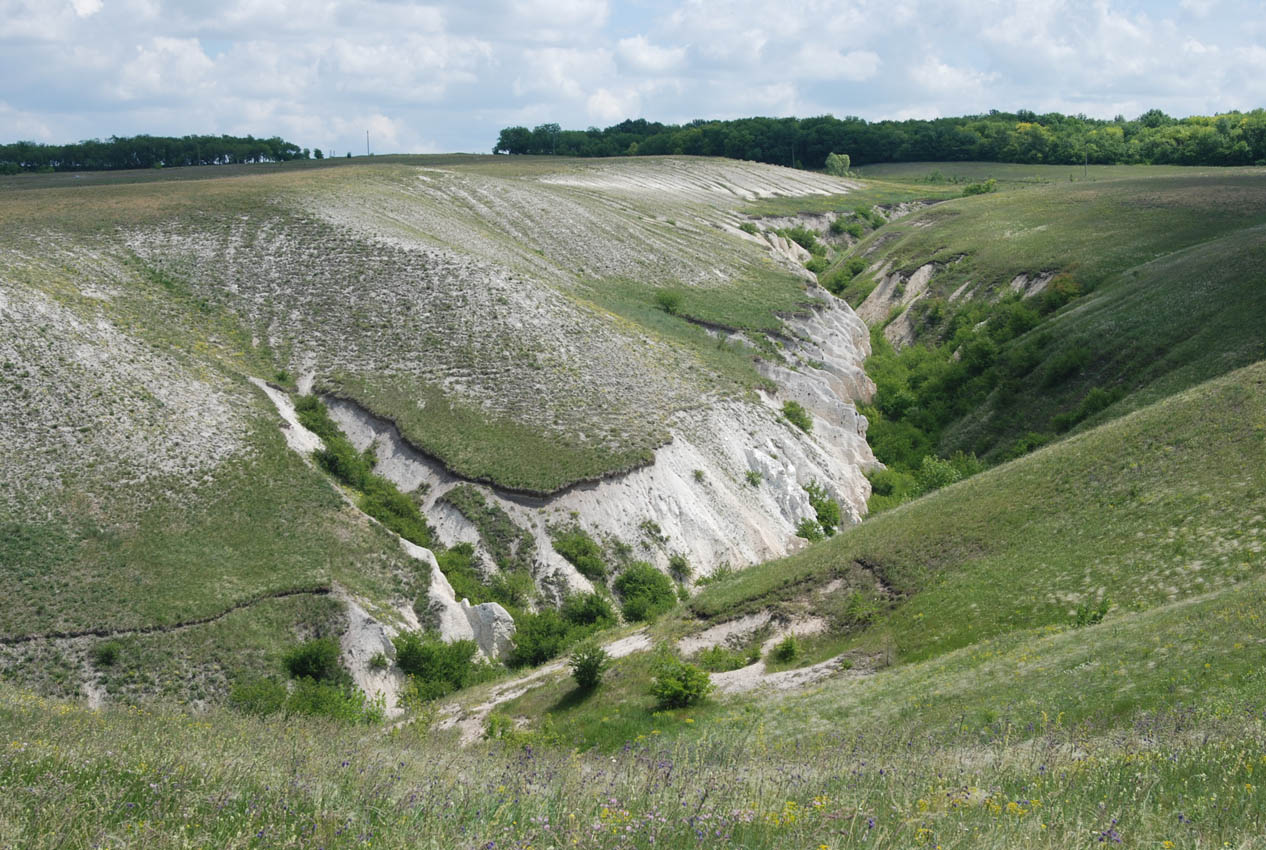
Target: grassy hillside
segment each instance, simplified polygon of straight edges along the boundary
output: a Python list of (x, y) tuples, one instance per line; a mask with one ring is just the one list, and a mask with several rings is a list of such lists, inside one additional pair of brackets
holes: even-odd
[[(57, 790), (0, 797), (0, 839), (32, 846), (329, 846), (851, 847), (1050, 848), (1117, 843), (1143, 847), (1260, 847), (1266, 824), (1266, 736), (1261, 613), (1266, 594), (1266, 363), (1228, 375), (877, 517), (785, 561), (754, 567), (710, 588), (658, 632), (671, 635), (769, 604), (789, 611), (863, 560), (901, 595), (864, 627), (827, 636), (804, 656), (893, 642), (892, 664), (839, 674), (802, 693), (717, 697), (697, 707), (657, 711), (643, 695), (651, 656), (643, 651), (619, 660), (596, 693), (586, 696), (561, 679), (504, 706), (492, 740), (455, 750), (450, 735), (425, 732), (428, 716), (385, 733), (294, 718), (266, 722), (214, 711), (197, 717), (151, 709), (93, 711), (0, 689), (0, 721), (8, 732), (0, 779), (7, 787)], [(1076, 626), (1073, 611), (1105, 590), (1112, 602), (1102, 623)], [(42, 826), (55, 810), (61, 827), (56, 837)], [(690, 626), (691, 612), (713, 618)]]
[(862, 629), (843, 629), (822, 641), (835, 651), (844, 646), (880, 647), (890, 641), (901, 659), (924, 659), (1015, 631), (1071, 625), (1078, 605), (1109, 598), (1114, 612), (1136, 612), (1234, 585), (1259, 575), (1266, 562), (1266, 365), (1257, 364), (911, 502), (784, 560), (739, 573), (702, 591), (688, 606), (698, 616), (717, 621), (795, 597), (836, 577), (849, 577), (855, 564), (863, 563), (904, 601)]
[[(1266, 311), (1261, 225), (1266, 221), (1266, 172), (1261, 169), (1206, 169), (1103, 167), (1071, 182), (1061, 167), (947, 164), (936, 180), (1001, 178), (1001, 191), (947, 201), (889, 224), (870, 235), (825, 274), (834, 276), (855, 256), (870, 265), (841, 291), (872, 326), (875, 350), (867, 369), (878, 385), (869, 433), (878, 458), (904, 473), (917, 473), (924, 456), (950, 457), (961, 450), (993, 462), (1022, 453), (1084, 425), (1102, 421), (1266, 356), (1259, 328)], [(928, 185), (924, 163), (875, 172), (912, 188)], [(881, 484), (878, 507), (897, 501), (912, 481), (899, 478)]]
[[(340, 631), (345, 623), (329, 593), (337, 585), (373, 605), (412, 605), (430, 581), (429, 570), (403, 554), (395, 537), (360, 514), (325, 474), (287, 447), (275, 407), (249, 379), (271, 381), (294, 392), (301, 378), (396, 422), (407, 438), (459, 475), (537, 494), (649, 463), (675, 416), (765, 386), (746, 347), (719, 342), (703, 326), (746, 328), (769, 360), (781, 357), (769, 337), (807, 298), (805, 279), (732, 227), (738, 206), (763, 196), (848, 191), (850, 183), (796, 171), (720, 161), (601, 163), (457, 156), (393, 157), (280, 166), (13, 177), (0, 182), (0, 590), (21, 602), (0, 614), (0, 674), (26, 685), (69, 696), (87, 682), (122, 700), (157, 692), (217, 702), (234, 678), (276, 667), (280, 652), (301, 639)], [(114, 641), (124, 648), (117, 666), (92, 664), (95, 644)], [(665, 288), (680, 295), (672, 315), (655, 302)]]

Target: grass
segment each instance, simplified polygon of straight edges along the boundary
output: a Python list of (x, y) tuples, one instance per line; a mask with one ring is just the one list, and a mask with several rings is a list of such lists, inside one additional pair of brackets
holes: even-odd
[[(879, 459), (903, 474), (914, 474), (926, 454), (949, 457), (962, 450), (996, 464), (1079, 427), (1093, 425), (1263, 357), (1266, 349), (1256, 325), (1263, 310), (1262, 227), (1266, 217), (1266, 174), (1259, 169), (1144, 169), (1121, 167), (1097, 182), (1022, 186), (1014, 182), (1010, 191), (950, 201), (885, 226), (855, 249), (866, 262), (906, 274), (930, 262), (935, 270), (926, 293), (909, 304), (864, 301), (876, 288), (874, 272), (855, 275), (838, 292), (871, 319), (874, 352), (866, 367), (878, 386), (868, 434)], [(1031, 298), (1012, 292), (1008, 284), (1023, 274), (1031, 281), (1040, 274), (1055, 275), (1045, 290)], [(839, 259), (823, 279), (842, 280), (849, 257)], [(895, 328), (904, 347), (895, 352), (886, 340)], [(879, 510), (891, 499), (884, 497), (871, 505)]]
[[(158, 481), (151, 484), (150, 499), (134, 512), (59, 515), (49, 520), (9, 519), (0, 542), (0, 593), (25, 600), (23, 606), (9, 606), (0, 618), (0, 636), (95, 628), (122, 629), (174, 624), (219, 613), (237, 603), (279, 591), (325, 585), (335, 580), (376, 595), (405, 589), (400, 577), (410, 571), (385, 532), (367, 525), (344, 505), (337, 493), (286, 447), (274, 424), (260, 419), (253, 434), (251, 457), (225, 464), (203, 485), (189, 488), (183, 481)], [(77, 500), (69, 493), (53, 497), (72, 507)]]
[[(1044, 333), (1052, 339), (1030, 374), (1039, 378), (1002, 387), (985, 407), (953, 426), (944, 438), (946, 450), (1004, 448), (1026, 431), (1055, 431), (1056, 417), (1066, 413), (1085, 428), (1266, 357), (1266, 337), (1260, 333), (1260, 318), (1266, 315), (1266, 283), (1261, 270), (1266, 267), (1266, 228), (1256, 226), (1180, 250), (1134, 268), (1089, 295), (1030, 336), (1014, 343), (1018, 349)], [(1059, 359), (1076, 352), (1085, 364), (1053, 386), (1047, 376)], [(1077, 410), (1094, 390), (1114, 392), (1115, 398), (1103, 411), (1080, 417)]]
[(1014, 631), (1068, 624), (1078, 603), (1108, 593), (1120, 610), (1143, 610), (1248, 580), (1262, 572), (1266, 493), (1266, 366), (1259, 363), (1016, 461), (975, 476), (879, 516), (779, 562), (739, 572), (702, 590), (688, 605), (698, 616), (717, 621), (798, 597), (863, 564), (905, 601), (859, 634), (851, 644), (876, 650), (891, 642), (903, 660), (928, 658)]

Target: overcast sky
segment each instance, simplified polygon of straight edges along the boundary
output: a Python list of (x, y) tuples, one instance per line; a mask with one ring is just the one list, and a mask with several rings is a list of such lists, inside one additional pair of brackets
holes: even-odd
[(1154, 106), (1178, 116), (1266, 106), (1266, 0), (1167, 0), (1163, 2), (1056, 0), (840, 0), (684, 0), (473, 0), (425, 5), (404, 0), (0, 0), (0, 139), (63, 142), (109, 135), (211, 133), (280, 135), (303, 146), (364, 153), (366, 128), (375, 152), (489, 151), (503, 125), (557, 122), (568, 128), (607, 125), (631, 116), (671, 122), (756, 115), (858, 115), (870, 119), (919, 117), (1020, 109), (1133, 117)]

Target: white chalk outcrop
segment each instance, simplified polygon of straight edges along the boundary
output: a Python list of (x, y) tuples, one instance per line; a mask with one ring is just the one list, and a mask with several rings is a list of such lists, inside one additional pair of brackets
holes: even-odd
[(437, 630), (443, 641), (474, 640), (483, 656), (493, 660), (503, 660), (510, 651), (515, 630), (514, 618), (499, 604), (494, 602), (471, 605), (467, 599), (458, 600), (451, 585), (440, 569), (433, 552), (401, 538), (400, 542), (406, 554), (430, 565), (431, 581), (427, 594), (428, 602), (426, 613), (428, 622), (421, 624)]
[[(780, 387), (776, 394), (756, 400), (730, 400), (680, 414), (671, 426), (672, 441), (657, 450), (652, 465), (596, 482), (577, 485), (547, 497), (529, 497), (480, 486), (485, 495), (538, 540), (538, 586), (586, 590), (592, 585), (549, 546), (549, 526), (578, 522), (596, 538), (612, 537), (635, 547), (635, 556), (666, 567), (672, 554), (685, 555), (697, 574), (707, 574), (724, 564), (741, 566), (784, 555), (801, 545), (794, 533), (799, 522), (815, 516), (803, 486), (816, 481), (840, 503), (846, 521), (858, 521), (864, 514), (870, 487), (864, 473), (876, 464), (865, 439), (866, 419), (856, 411), (855, 401), (868, 399), (874, 388), (861, 366), (870, 349), (866, 327), (845, 303), (821, 292), (816, 308), (787, 320), (786, 364), (765, 366), (764, 373)], [(374, 446), (378, 471), (408, 493), (424, 487), (423, 509), (447, 544), (478, 541), (474, 527), (439, 498), (460, 481), (402, 439), (394, 425), (345, 400), (326, 398), (331, 415), (359, 451)], [(808, 435), (781, 418), (782, 402), (796, 400), (813, 415), (813, 429)], [(438, 619), (460, 629), (460, 616), (434, 599)], [(759, 482), (749, 480), (749, 472), (759, 473)]]

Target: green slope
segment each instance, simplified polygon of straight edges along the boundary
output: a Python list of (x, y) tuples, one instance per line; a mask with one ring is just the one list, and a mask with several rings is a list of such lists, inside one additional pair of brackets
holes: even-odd
[(704, 590), (688, 606), (696, 615), (717, 621), (799, 595), (836, 577), (850, 578), (858, 561), (867, 565), (904, 599), (876, 623), (843, 638), (848, 645), (877, 647), (890, 640), (904, 660), (927, 658), (1015, 630), (1068, 625), (1078, 604), (1108, 597), (1117, 611), (1139, 611), (1221, 588), (1258, 576), (1266, 565), (1266, 364), (1258, 363), (897, 508), (787, 559), (753, 568)]

